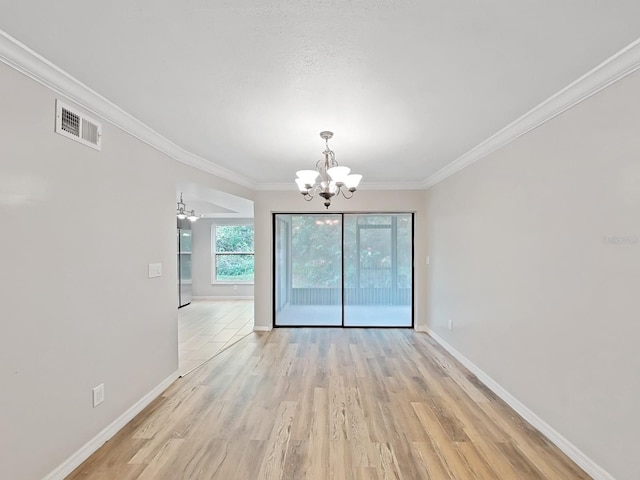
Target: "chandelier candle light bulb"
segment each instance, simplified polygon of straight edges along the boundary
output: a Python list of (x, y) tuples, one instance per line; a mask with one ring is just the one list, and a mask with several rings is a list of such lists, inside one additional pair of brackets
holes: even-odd
[(324, 158), (320, 160), (316, 163), (316, 170), (301, 170), (296, 172), (297, 177), (295, 180), (300, 192), (306, 201), (310, 201), (317, 194), (323, 198), (325, 207), (328, 209), (331, 203), (331, 198), (340, 193), (346, 198), (350, 200), (357, 188), (362, 178), (361, 174), (351, 174), (351, 168), (344, 166), (339, 166), (335, 159), (335, 155), (328, 145), (328, 141), (334, 134), (329, 131), (324, 131), (320, 133), (320, 137), (324, 139), (326, 148), (323, 152)]

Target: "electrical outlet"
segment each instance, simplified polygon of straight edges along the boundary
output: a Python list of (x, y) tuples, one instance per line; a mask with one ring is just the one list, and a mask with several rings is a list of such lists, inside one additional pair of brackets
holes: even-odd
[(453, 330), (453, 322), (450, 318), (448, 321), (448, 328), (450, 331)]
[(96, 407), (104, 401), (104, 384), (101, 384), (93, 388), (93, 407)]

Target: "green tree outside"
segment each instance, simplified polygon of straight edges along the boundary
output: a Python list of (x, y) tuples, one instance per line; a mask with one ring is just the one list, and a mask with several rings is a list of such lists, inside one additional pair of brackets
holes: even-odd
[(215, 227), (215, 241), (216, 281), (225, 281), (248, 282), (253, 281), (254, 275), (254, 227), (251, 225), (219, 225)]

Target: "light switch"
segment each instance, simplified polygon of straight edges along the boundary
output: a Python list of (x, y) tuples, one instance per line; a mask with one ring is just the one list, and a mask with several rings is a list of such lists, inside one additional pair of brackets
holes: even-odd
[(161, 263), (152, 263), (148, 265), (148, 277), (151, 278), (160, 277), (162, 274), (162, 267)]

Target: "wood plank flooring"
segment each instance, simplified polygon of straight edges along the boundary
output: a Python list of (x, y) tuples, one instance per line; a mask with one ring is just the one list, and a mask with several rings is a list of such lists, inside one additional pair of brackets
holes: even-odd
[(346, 480), (495, 480), (586, 479), (590, 478), (426, 335), (409, 330), (343, 329), (277, 329), (269, 333), (251, 334), (178, 381), (69, 476), (68, 480), (143, 480), (214, 479), (227, 480), (279, 479)]
[(190, 304), (178, 310), (179, 342), (179, 369), (181, 375), (185, 375), (217, 354), (252, 332), (254, 323), (253, 300), (238, 299), (240, 300), (195, 300)]

